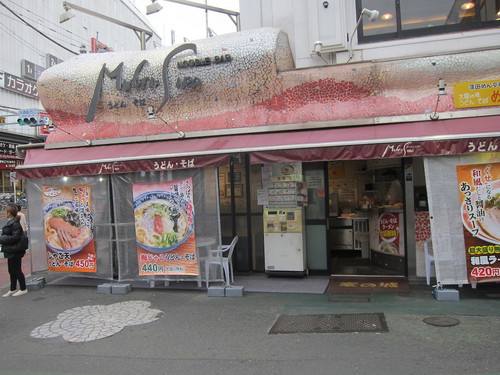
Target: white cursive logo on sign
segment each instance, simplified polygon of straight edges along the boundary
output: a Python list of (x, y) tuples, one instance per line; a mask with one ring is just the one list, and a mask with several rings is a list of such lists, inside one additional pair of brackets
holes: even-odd
[(114, 162), (110, 163), (104, 163), (100, 165), (100, 168), (98, 174), (103, 174), (116, 173), (120, 171), (121, 163), (119, 162)]
[(407, 142), (403, 144), (391, 144), (387, 145), (382, 155), (382, 157), (387, 157), (385, 156), (396, 154), (399, 156), (406, 156), (409, 154), (413, 154), (415, 151), (415, 146), (411, 143), (413, 142)]

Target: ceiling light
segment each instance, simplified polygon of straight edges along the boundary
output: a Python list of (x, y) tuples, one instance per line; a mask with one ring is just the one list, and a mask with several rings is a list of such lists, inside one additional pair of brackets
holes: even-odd
[(473, 9), (475, 7), (475, 3), (473, 2), (466, 2), (461, 5), (461, 7), (462, 9), (467, 10)]
[(393, 17), (394, 16), (390, 13), (387, 13), (383, 14), (380, 18), (383, 20), (391, 20)]
[(157, 0), (152, 0), (152, 4), (148, 5), (146, 8), (146, 15), (149, 15), (158, 12), (164, 8), (160, 5), (160, 4), (155, 1)]

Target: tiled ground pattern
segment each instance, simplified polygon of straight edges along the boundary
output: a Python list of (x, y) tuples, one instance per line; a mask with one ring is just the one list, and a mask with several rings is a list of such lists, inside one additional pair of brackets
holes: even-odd
[(67, 310), (58, 315), (56, 320), (46, 323), (36, 328), (31, 332), (31, 336), (35, 338), (53, 338), (61, 336), (65, 340), (71, 342), (86, 342), (105, 338), (120, 332), (124, 327), (149, 323), (159, 319), (163, 313), (162, 311), (150, 308), (151, 303), (144, 301), (127, 301), (108, 305), (91, 305), (79, 307)]

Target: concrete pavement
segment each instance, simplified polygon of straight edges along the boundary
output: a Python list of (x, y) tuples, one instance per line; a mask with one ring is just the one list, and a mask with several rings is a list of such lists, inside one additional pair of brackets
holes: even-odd
[[(373, 294), (370, 302), (332, 302), (329, 295), (269, 293), (246, 293), (240, 298), (207, 297), (207, 291), (195, 290), (134, 289), (128, 295), (98, 294), (95, 286), (49, 286), (20, 297), (0, 298), (0, 346), (0, 374), (209, 374), (381, 374), (500, 374), (500, 284), (492, 284), (474, 291), (468, 285), (462, 288), (460, 302), (438, 302), (432, 298), (429, 287), (419, 283), (412, 285), (412, 293), (403, 294), (389, 293)], [(390, 331), (383, 333), (300, 333), (269, 335), (269, 331), (279, 315), (368, 313), (383, 312)], [(428, 316), (447, 316), (457, 318), (461, 323), (451, 327), (436, 327), (421, 321)], [(77, 341), (84, 333), (89, 341)]]

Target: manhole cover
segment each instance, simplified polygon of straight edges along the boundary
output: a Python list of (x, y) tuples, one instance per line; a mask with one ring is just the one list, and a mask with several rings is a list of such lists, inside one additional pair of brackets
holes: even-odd
[(297, 333), (337, 333), (360, 332), (388, 332), (388, 328), (383, 313), (371, 313), (367, 314), (332, 314), (310, 315), (280, 315), (268, 334)]
[(427, 317), (423, 319), (423, 322), (427, 323), (427, 324), (435, 326), (448, 327), (457, 325), (461, 322), (457, 319), (452, 317), (446, 316), (433, 316), (431, 317)]

